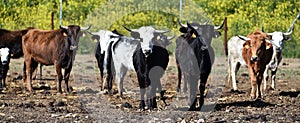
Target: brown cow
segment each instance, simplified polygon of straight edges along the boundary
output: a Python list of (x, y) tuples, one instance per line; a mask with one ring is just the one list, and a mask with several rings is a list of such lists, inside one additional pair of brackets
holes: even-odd
[(261, 84), (262, 82), (264, 72), (266, 68), (266, 66), (270, 61), (272, 57), (273, 51), (272, 45), (270, 41), (270, 36), (265, 33), (258, 30), (257, 30), (251, 34), (248, 35), (246, 39), (240, 37), (241, 39), (247, 41), (243, 44), (242, 55), (248, 67), (248, 70), (250, 75), (252, 88), (251, 93), (251, 98), (254, 99), (263, 98), (263, 89)]
[[(23, 43), (24, 60), (25, 64), (24, 65), (25, 71), (24, 69), (23, 84), (25, 87), (25, 82), (27, 82), (27, 89), (32, 93), (32, 83), (31, 85), (33, 71), (34, 71), (39, 63), (46, 65), (54, 65), (57, 75), (58, 82), (57, 85), (57, 91), (62, 94), (61, 83), (63, 77), (61, 71), (63, 67), (65, 70), (64, 78), (65, 80), (65, 90), (67, 93), (70, 92), (69, 85), (68, 87), (68, 82), (70, 74), (72, 68), (72, 64), (74, 60), (76, 51), (78, 46), (80, 31), (80, 26), (75, 25), (71, 25), (67, 27), (60, 27), (60, 29), (50, 31), (46, 30), (33, 29), (28, 31), (26, 35), (23, 36), (22, 45)], [(82, 28), (82, 30), (86, 30), (89, 28)]]

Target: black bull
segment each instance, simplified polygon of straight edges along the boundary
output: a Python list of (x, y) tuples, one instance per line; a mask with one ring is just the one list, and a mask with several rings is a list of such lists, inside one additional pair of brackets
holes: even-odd
[(181, 77), (182, 72), (185, 77), (184, 86), (184, 91), (188, 90), (187, 89), (187, 83), (189, 87), (188, 96), (188, 103), (190, 106), (190, 110), (196, 110), (197, 97), (196, 99), (197, 93), (198, 81), (200, 78), (200, 84), (199, 88), (200, 94), (200, 109), (204, 102), (204, 96), (205, 86), (209, 75), (211, 71), (212, 65), (214, 62), (214, 52), (211, 46), (211, 41), (213, 37), (217, 37), (221, 35), (217, 30), (223, 27), (223, 23), (220, 27), (215, 27), (211, 25), (200, 25), (196, 23), (188, 24), (187, 28), (180, 23), (181, 26), (180, 31), (184, 34), (177, 38), (176, 43), (176, 61), (178, 69), (178, 86), (177, 91), (180, 92)]

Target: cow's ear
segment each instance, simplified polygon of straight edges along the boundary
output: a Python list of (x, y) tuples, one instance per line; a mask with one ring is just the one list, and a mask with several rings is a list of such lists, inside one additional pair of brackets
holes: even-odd
[(63, 35), (63, 36), (67, 36), (68, 32), (68, 30), (63, 28), (61, 28), (60, 31)]
[(178, 30), (182, 33), (187, 33), (187, 27), (182, 27)]
[(140, 38), (140, 34), (138, 32), (132, 31), (131, 32), (131, 36), (134, 38)]
[(219, 31), (214, 31), (214, 37), (217, 38), (221, 36), (221, 32)]
[(267, 50), (271, 48), (272, 48), (272, 44), (268, 42), (265, 43), (266, 47)]
[(250, 41), (245, 41), (245, 44), (244, 42), (243, 46), (245, 49), (249, 49), (250, 47)]
[(283, 35), (283, 39), (284, 37), (283, 41), (287, 41), (291, 39), (291, 36), (289, 35)]

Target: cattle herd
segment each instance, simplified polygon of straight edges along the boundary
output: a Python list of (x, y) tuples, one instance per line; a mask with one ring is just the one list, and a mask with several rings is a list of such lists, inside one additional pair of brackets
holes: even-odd
[[(123, 98), (123, 82), (128, 70), (136, 71), (138, 83), (140, 90), (140, 103), (139, 107), (142, 109), (152, 109), (157, 108), (156, 96), (156, 92), (160, 92), (160, 95), (166, 105), (162, 86), (160, 80), (164, 74), (169, 62), (169, 53), (165, 48), (172, 43), (171, 41), (174, 37), (169, 37), (165, 34), (171, 32), (168, 30), (158, 30), (151, 26), (145, 26), (135, 29), (131, 29), (123, 25), (123, 27), (130, 33), (130, 37), (119, 33), (116, 29), (112, 31), (104, 30), (97, 32), (88, 32), (89, 27), (82, 27), (75, 25), (61, 26), (56, 30), (42, 30), (31, 27), (23, 30), (11, 31), (0, 28), (0, 51), (1, 59), (0, 68), (1, 72), (0, 77), (0, 89), (6, 88), (6, 75), (9, 68), (10, 57), (14, 59), (24, 57), (23, 80), (23, 88), (33, 93), (32, 84), (33, 73), (39, 64), (44, 65), (53, 65), (57, 74), (57, 90), (59, 94), (63, 92), (61, 85), (63, 78), (65, 82), (65, 87), (64, 92), (68, 93), (72, 91), (68, 82), (72, 68), (81, 33), (85, 31), (92, 35), (92, 39), (97, 41), (95, 48), (95, 56), (100, 72), (102, 90), (106, 89), (109, 94), (112, 91), (113, 79), (117, 84), (119, 98)], [(263, 98), (263, 91), (265, 90), (268, 79), (268, 70), (271, 70), (271, 76), (272, 88), (275, 89), (275, 81), (276, 71), (282, 58), (282, 45), (284, 41), (289, 40), (294, 30), (294, 23), (299, 18), (299, 14), (286, 33), (280, 32), (266, 33), (262, 30), (256, 30), (245, 37), (246, 36), (235, 36), (230, 39), (228, 43), (228, 61), (229, 65), (228, 72), (228, 82), (232, 82), (232, 91), (238, 91), (236, 83), (236, 74), (241, 66), (247, 66), (250, 77), (251, 89), (251, 99), (259, 99)], [(190, 23), (184, 24), (178, 20), (180, 28), (179, 30), (182, 34), (176, 39), (176, 49), (175, 53), (178, 73), (178, 82), (177, 93), (188, 92), (188, 100), (189, 110), (200, 110), (204, 102), (204, 93), (206, 84), (214, 62), (214, 51), (211, 45), (212, 39), (220, 36), (221, 34), (218, 30), (222, 29), (224, 22), (218, 26), (208, 24)], [(182, 74), (184, 77), (184, 85), (181, 91), (181, 82)], [(64, 75), (61, 73), (64, 68)], [(196, 97), (200, 94), (200, 98)]]

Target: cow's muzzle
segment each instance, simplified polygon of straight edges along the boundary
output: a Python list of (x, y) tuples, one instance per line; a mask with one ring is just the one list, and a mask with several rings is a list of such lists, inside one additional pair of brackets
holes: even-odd
[(250, 61), (251, 60), (253, 62), (258, 61), (260, 59), (257, 57), (251, 57)]
[(151, 50), (144, 50), (144, 55), (145, 53), (146, 57), (150, 55), (152, 52)]
[(71, 45), (70, 48), (70, 50), (77, 50), (77, 46), (73, 45)]
[(5, 65), (9, 62), (5, 60), (6, 61), (2, 61), (2, 65)]

